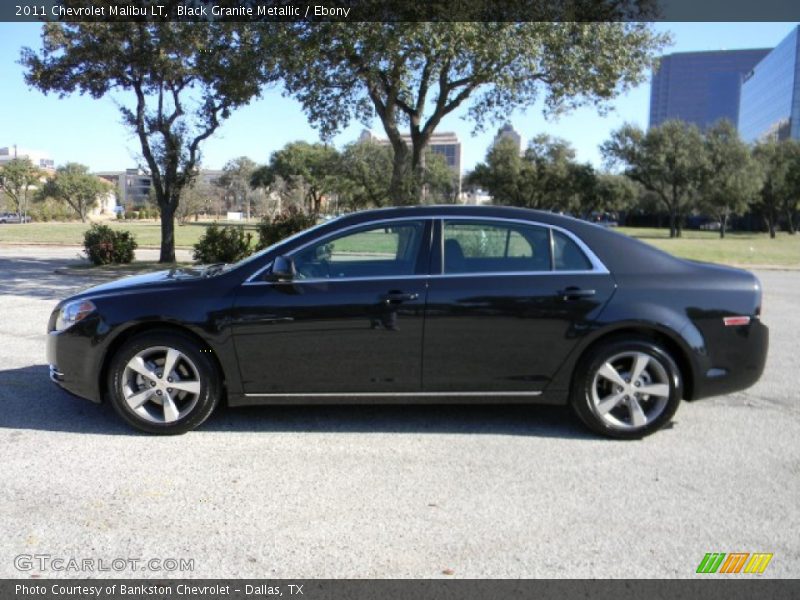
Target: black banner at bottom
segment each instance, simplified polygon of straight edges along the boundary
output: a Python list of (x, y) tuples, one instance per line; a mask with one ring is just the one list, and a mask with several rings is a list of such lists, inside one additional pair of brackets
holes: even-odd
[(374, 580), (344, 580), (300, 579), (296, 580), (182, 579), (138, 580), (108, 579), (50, 579), (0, 580), (0, 598), (19, 600), (30, 599), (53, 600), (173, 600), (267, 600), (279, 598), (287, 600), (428, 600), (499, 600), (509, 598), (520, 598), (542, 600), (574, 598), (609, 600), (645, 599), (649, 600), (670, 599), (736, 600), (740, 599), (779, 600), (800, 598), (800, 580), (776, 580), (745, 578), (738, 576), (711, 579), (703, 577), (690, 580)]

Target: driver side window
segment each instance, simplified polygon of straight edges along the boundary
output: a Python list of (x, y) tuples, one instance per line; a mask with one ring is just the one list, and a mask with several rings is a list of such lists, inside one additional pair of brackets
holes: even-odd
[(417, 258), (421, 244), (424, 221), (405, 221), (398, 224), (389, 224), (377, 226), (368, 226), (339, 236), (325, 239), (299, 251), (293, 255), (298, 279), (388, 277), (414, 274)]

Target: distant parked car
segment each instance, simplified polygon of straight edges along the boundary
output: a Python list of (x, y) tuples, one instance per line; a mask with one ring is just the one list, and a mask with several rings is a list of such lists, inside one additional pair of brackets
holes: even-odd
[(713, 231), (719, 231), (721, 227), (720, 221), (710, 220), (703, 223), (698, 228), (702, 230)]
[(26, 215), (24, 217), (16, 213), (5, 212), (0, 214), (0, 224), (13, 223), (21, 223), (23, 222), (27, 223), (31, 221), (30, 217)]

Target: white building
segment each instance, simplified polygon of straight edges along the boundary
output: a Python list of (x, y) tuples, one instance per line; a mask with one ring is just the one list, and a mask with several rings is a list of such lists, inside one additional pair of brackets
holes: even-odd
[(27, 158), (37, 167), (46, 171), (51, 172), (55, 170), (54, 161), (46, 153), (34, 150), (24, 149), (15, 145), (13, 146), (0, 148), (0, 166), (10, 161), (18, 158), (20, 159)]

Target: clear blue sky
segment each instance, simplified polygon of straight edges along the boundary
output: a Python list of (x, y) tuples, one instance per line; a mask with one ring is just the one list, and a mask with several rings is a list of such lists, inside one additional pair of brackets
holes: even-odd
[[(89, 165), (92, 170), (117, 170), (135, 166), (139, 163), (138, 143), (120, 122), (120, 116), (112, 98), (97, 100), (75, 94), (63, 99), (28, 89), (23, 79), (22, 69), (17, 63), (21, 46), (40, 48), (40, 25), (0, 23), (0, 147), (14, 145), (47, 153), (59, 164), (72, 161)], [(245, 155), (260, 163), (267, 161), (270, 154), (288, 142), (296, 140), (318, 141), (319, 135), (309, 125), (299, 104), (292, 99), (282, 97), (278, 88), (266, 92), (261, 98), (236, 112), (203, 147), (203, 167), (220, 169), (228, 159)], [(523, 144), (540, 132), (564, 138), (573, 144), (580, 160), (600, 165), (599, 145), (625, 121), (647, 127), (650, 86), (648, 82), (616, 100), (612, 114), (602, 118), (591, 108), (577, 110), (555, 121), (544, 120), (540, 106), (510, 115), (510, 121), (523, 137)], [(791, 29), (792, 23), (658, 23), (656, 30), (673, 32), (673, 44), (666, 52), (775, 47)], [(443, 120), (437, 131), (456, 131), (462, 142), (462, 166), (465, 171), (483, 159), (497, 127), (474, 136), (469, 122), (454, 113)], [(355, 123), (333, 141), (339, 147), (355, 139), (364, 126)], [(372, 124), (373, 133), (383, 135), (379, 121)]]

